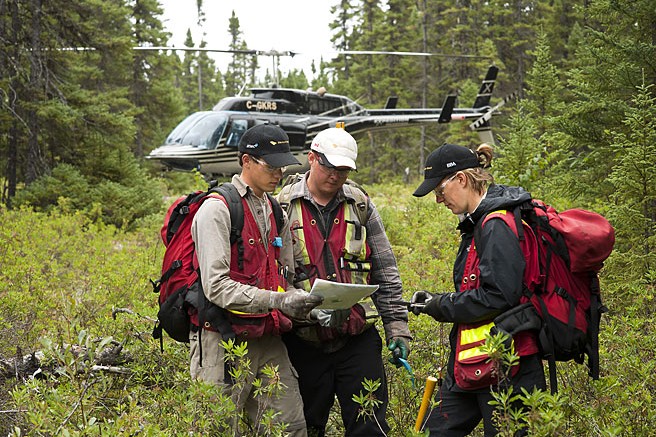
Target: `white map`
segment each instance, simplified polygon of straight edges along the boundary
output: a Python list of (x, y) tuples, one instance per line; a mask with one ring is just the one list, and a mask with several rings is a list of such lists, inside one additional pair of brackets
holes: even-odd
[(341, 283), (318, 279), (314, 282), (310, 294), (322, 296), (324, 299), (321, 305), (317, 306), (318, 309), (345, 309), (349, 308), (364, 298), (370, 295), (378, 289), (378, 285), (355, 284)]

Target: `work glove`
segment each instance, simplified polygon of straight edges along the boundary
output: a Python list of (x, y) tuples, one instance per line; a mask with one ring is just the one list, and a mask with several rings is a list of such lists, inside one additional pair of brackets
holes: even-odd
[(313, 309), (311, 312), (311, 318), (316, 319), (320, 326), (324, 327), (337, 328), (342, 326), (349, 318), (351, 311), (350, 307), (347, 309), (330, 310), (320, 309)]
[(416, 315), (423, 313), (431, 316), (436, 320), (440, 322), (448, 321), (445, 317), (440, 307), (441, 299), (447, 294), (435, 294), (422, 290), (414, 293), (410, 302), (410, 310)]
[(311, 310), (323, 302), (323, 297), (311, 294), (302, 290), (297, 289), (284, 292), (271, 292), (269, 307), (272, 309), (278, 309), (289, 316), (296, 319), (306, 319)]
[(389, 342), (388, 347), (389, 350), (392, 351), (392, 356), (387, 360), (391, 363), (398, 367), (402, 366), (402, 364), (399, 360), (400, 357), (406, 361), (410, 352), (410, 348), (409, 343), (407, 339), (403, 337), (392, 337)]

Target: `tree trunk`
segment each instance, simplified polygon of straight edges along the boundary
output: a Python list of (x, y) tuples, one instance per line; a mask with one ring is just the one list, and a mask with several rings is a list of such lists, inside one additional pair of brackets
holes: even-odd
[[(40, 38), (41, 28), (42, 0), (32, 0), (32, 45), (30, 55), (30, 78), (28, 90), (33, 92), (42, 88), (41, 80), (42, 56)], [(29, 109), (26, 116), (29, 130), (27, 161), (27, 170), (25, 176), (26, 183), (28, 184), (34, 181), (41, 175), (44, 164), (38, 140), (39, 127), (37, 114), (35, 109)], [(39, 98), (33, 94), (28, 96), (26, 92), (25, 100), (33, 103), (32, 108)]]
[[(8, 63), (2, 66), (2, 71), (5, 71), (12, 76), (9, 100), (9, 110), (13, 117), (8, 137), (8, 150), (7, 161), (6, 184), (6, 191), (3, 186), (3, 200), (8, 208), (12, 208), (12, 200), (16, 193), (17, 181), (18, 141), (20, 131), (16, 115), (18, 110), (17, 97), (16, 93), (20, 85), (17, 70)], [(13, 58), (19, 60), (20, 49), (17, 41), (20, 29), (20, 22), (18, 14), (18, 5), (16, 1), (8, 3), (11, 10), (12, 24), (12, 28), (9, 34), (11, 45), (14, 49)]]

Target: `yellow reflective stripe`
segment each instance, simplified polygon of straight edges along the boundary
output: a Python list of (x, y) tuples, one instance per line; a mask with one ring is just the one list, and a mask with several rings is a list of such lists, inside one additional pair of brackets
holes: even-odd
[(352, 221), (359, 221), (355, 213), (355, 220), (353, 220), (353, 209), (357, 206), (346, 203), (344, 210), (344, 218), (346, 226), (346, 250), (348, 254), (359, 259), (365, 259), (366, 255), (366, 249), (364, 243), (366, 240), (366, 229), (364, 224), (360, 224), (361, 238), (362, 239), (356, 240), (356, 226)]
[(480, 356), (485, 356), (488, 354), (486, 353), (481, 351), (480, 347), (474, 347), (476, 348), (472, 348), (465, 350), (461, 351), (458, 355), (458, 361), (462, 362), (463, 361), (472, 358)]
[(465, 345), (475, 343), (484, 340), (487, 335), (494, 324), (493, 321), (489, 323), (476, 328), (461, 330), (460, 337), (460, 344)]
[[(492, 322), (475, 328), (461, 330), (460, 335), (460, 346), (482, 342), (484, 341), (486, 336), (494, 324), (495, 323)], [(486, 353), (481, 351), (480, 346), (470, 348), (460, 351), (457, 358), (459, 362), (461, 361), (475, 357), (488, 355)]]
[[(457, 360), (461, 361), (481, 356), (487, 356), (488, 354), (482, 351), (481, 347), (484, 343), (486, 336), (494, 325), (494, 321), (476, 328), (460, 330), (460, 347), (472, 344), (481, 343), (477, 346), (462, 350), (458, 354)], [(511, 350), (514, 354), (514, 340), (511, 340)]]
[[(290, 223), (298, 221), (298, 225), (299, 229), (293, 230), (292, 231), (295, 235), (297, 242), (301, 247), (302, 265), (310, 265), (310, 259), (305, 242), (305, 238), (304, 231), (302, 203), (301, 201), (297, 201), (292, 203), (293, 207), (292, 216), (290, 216)], [(293, 220), (291, 217), (295, 217)]]
[(354, 271), (370, 271), (371, 269), (371, 263), (367, 262), (346, 261), (345, 264), (347, 268), (347, 270)]

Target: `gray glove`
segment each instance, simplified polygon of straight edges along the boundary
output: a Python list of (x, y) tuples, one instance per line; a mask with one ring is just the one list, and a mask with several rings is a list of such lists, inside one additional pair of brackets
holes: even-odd
[(423, 290), (421, 291), (417, 291), (412, 295), (410, 303), (410, 309), (415, 315), (419, 315), (424, 311), (426, 304), (432, 300), (434, 296), (433, 294)]
[(270, 296), (269, 307), (272, 309), (278, 309), (292, 318), (301, 319), (306, 318), (312, 309), (323, 302), (323, 298), (320, 296), (310, 294), (302, 290), (297, 289), (284, 292), (271, 292)]
[(349, 318), (351, 311), (350, 307), (349, 309), (332, 310), (314, 309), (311, 312), (311, 317), (317, 320), (320, 326), (325, 327), (337, 328), (342, 326)]

